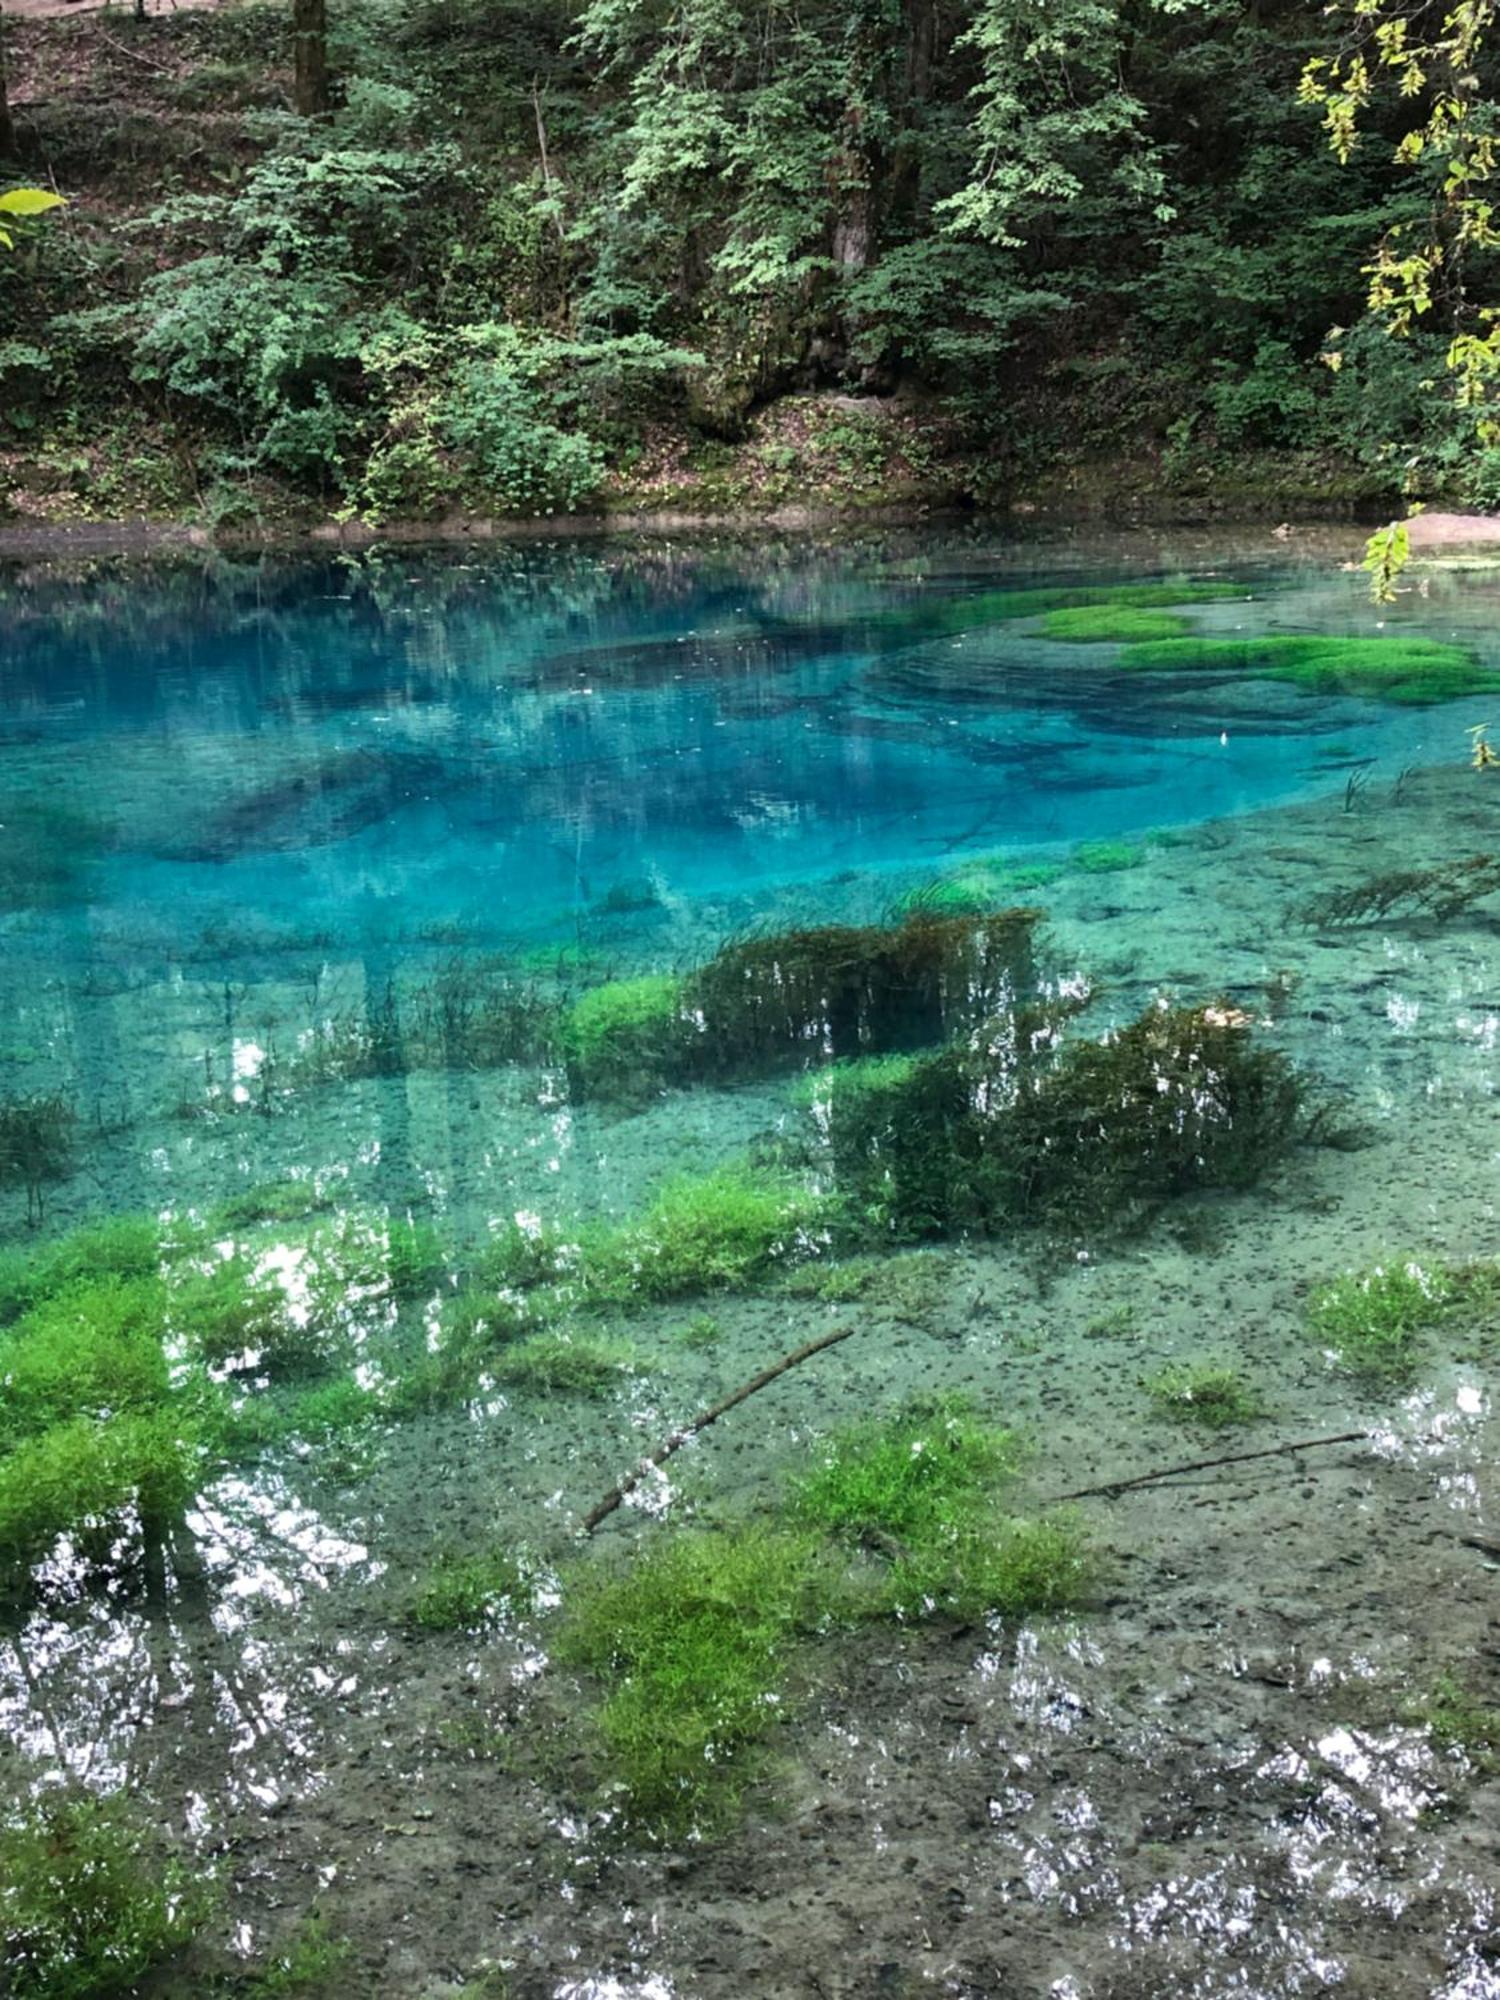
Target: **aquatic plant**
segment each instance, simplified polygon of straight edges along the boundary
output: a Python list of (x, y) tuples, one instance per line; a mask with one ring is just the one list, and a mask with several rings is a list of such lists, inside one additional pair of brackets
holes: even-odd
[(1146, 1381), (1144, 1386), (1161, 1416), (1217, 1432), (1250, 1423), (1265, 1414), (1264, 1401), (1256, 1388), (1231, 1364), (1208, 1361), (1171, 1364)]
[(787, 1503), (792, 1521), (821, 1528), (884, 1558), (885, 1567), (870, 1591), (872, 1609), (910, 1619), (1058, 1608), (1081, 1594), (1089, 1570), (1081, 1531), (1070, 1518), (1028, 1523), (1009, 1519), (999, 1512), (999, 1497), (1016, 1472), (1019, 1445), (1012, 1434), (983, 1421), (967, 1398), (954, 1396), (909, 1404), (886, 1418), (853, 1426), (830, 1439), (818, 1469), (794, 1483)]
[(577, 1245), (569, 1242), (563, 1234), (535, 1220), (525, 1226), (514, 1217), (497, 1225), (472, 1258), (472, 1280), (475, 1286), (500, 1291), (509, 1289), (524, 1290), (555, 1282), (566, 1275), (578, 1259)]
[(1074, 643), (1139, 642), (1169, 639), (1185, 634), (1189, 629), (1188, 621), (1169, 612), (1119, 604), (1103, 603), (1049, 611), (1042, 619), (1040, 629), (1043, 638)]
[(786, 1714), (784, 1694), (789, 1648), (799, 1628), (817, 1619), (822, 1603), (815, 1541), (810, 1537), (743, 1523), (728, 1535), (681, 1529), (664, 1537), (622, 1572), (583, 1567), (565, 1580), (565, 1614), (552, 1650), (560, 1662), (590, 1671), (609, 1689), (593, 1717), (604, 1770), (629, 1825), (657, 1838), (679, 1838), (724, 1824), (755, 1768), (755, 1753)]
[(1378, 920), (1392, 916), (1447, 921), (1469, 909), (1476, 902), (1500, 890), (1500, 856), (1479, 855), (1420, 870), (1396, 870), (1366, 878), (1348, 888), (1324, 892), (1302, 904), (1294, 913), (1298, 920), (1316, 929)]
[(905, 892), (893, 905), (893, 914), (899, 919), (917, 913), (943, 917), (983, 914), (1005, 900), (1006, 885), (982, 870), (972, 870), (956, 875), (943, 877)]
[(189, 1942), (208, 1914), (212, 1898), (200, 1874), (195, 1876), (132, 1816), (122, 1801), (68, 1788), (41, 1792), (35, 1799), (0, 1812), (0, 1986), (12, 2000), (87, 2000), (133, 1993), (144, 1976), (169, 1960)]
[(703, 1177), (681, 1177), (666, 1183), (637, 1219), (613, 1227), (582, 1232), (581, 1289), (590, 1302), (626, 1306), (661, 1301), (747, 1284), (793, 1253), (819, 1213), (816, 1199), (793, 1183), (727, 1165)]
[(660, 974), (609, 982), (587, 990), (561, 1016), (558, 1036), (566, 1059), (571, 1089), (580, 1096), (637, 1098), (661, 1087), (683, 1063), (695, 1030), (684, 1010), (682, 981), (672, 976)]
[(38, 1222), (43, 1215), (45, 1187), (50, 1183), (66, 1178), (71, 1171), (75, 1113), (65, 1094), (55, 1091), (0, 1099), (0, 1187), (19, 1186), (25, 1190), (28, 1222)]
[(678, 1329), (677, 1337), (684, 1346), (694, 1350), (710, 1349), (718, 1344), (723, 1335), (722, 1325), (714, 1316), (702, 1312)]
[(77, 1416), (101, 1417), (123, 1411), (148, 1409), (166, 1400), (170, 1383), (163, 1345), (167, 1288), (158, 1277), (113, 1277), (91, 1283), (82, 1279), (38, 1302), (0, 1338), (0, 1449), (6, 1449)]
[(1010, 622), (1065, 610), (1105, 607), (1114, 613), (1247, 598), (1252, 594), (1246, 584), (1185, 578), (1139, 585), (1059, 585), (970, 592), (923, 605), (917, 611), (895, 611), (871, 622), (918, 638)]
[(199, 1484), (200, 1455), (196, 1438), (176, 1412), (161, 1409), (109, 1417), (101, 1422), (84, 1416), (58, 1425), (24, 1441), (0, 1458), (0, 1573), (25, 1569), (47, 1554), (61, 1535), (97, 1530), (106, 1548), (130, 1518), (157, 1534), (179, 1517)]
[(97, 821), (65, 805), (41, 800), (10, 797), (0, 802), (0, 910), (45, 909), (87, 901), (92, 892), (95, 866), (105, 846), (108, 831)]
[(1410, 705), (1438, 703), (1473, 694), (1500, 691), (1500, 677), (1479, 664), (1473, 653), (1463, 647), (1407, 636), (1371, 638), (1272, 635), (1258, 638), (1182, 638), (1126, 646), (1114, 662), (1123, 671), (1248, 675), (1285, 682), (1316, 694), (1346, 694)]
[(205, 1219), (205, 1228), (209, 1235), (240, 1232), (265, 1223), (288, 1224), (304, 1220), (333, 1205), (333, 1195), (311, 1178), (295, 1178), (249, 1187), (216, 1203)]
[(1488, 1776), (1500, 1771), (1500, 1708), (1486, 1706), (1467, 1690), (1451, 1669), (1439, 1673), (1424, 1693), (1410, 1695), (1400, 1706), (1401, 1721), (1427, 1729), (1433, 1741), (1443, 1749), (1459, 1752), (1476, 1773)]
[(616, 1386), (638, 1361), (634, 1349), (626, 1343), (581, 1332), (560, 1330), (531, 1335), (508, 1348), (491, 1364), (488, 1372), (499, 1385), (516, 1393), (549, 1396), (600, 1397)]
[(1142, 865), (1146, 858), (1144, 849), (1131, 843), (1118, 841), (1083, 842), (1073, 849), (1070, 859), (1071, 865), (1077, 871), (1090, 874), (1114, 872), (1131, 869)]
[(316, 1910), (300, 1921), (270, 1958), (251, 1976), (242, 1989), (248, 2000), (291, 2000), (291, 1996), (313, 1996), (323, 1991), (328, 1980), (349, 1960), (352, 1948), (347, 1938), (334, 1937), (321, 1913)]
[(1343, 1368), (1375, 1385), (1396, 1388), (1412, 1380), (1421, 1356), (1421, 1336), (1444, 1317), (1457, 1298), (1453, 1278), (1440, 1266), (1409, 1259), (1358, 1273), (1347, 1273), (1317, 1288), (1308, 1302), (1307, 1319), (1312, 1334), (1327, 1345)]
[(81, 1227), (49, 1243), (0, 1250), (0, 1327), (32, 1306), (83, 1281), (149, 1276), (158, 1270), (162, 1255), (161, 1228), (154, 1217), (125, 1215)]
[(918, 908), (897, 926), (828, 927), (749, 938), (729, 944), (685, 982), (685, 1005), (702, 1020), (698, 1062), (707, 1073), (746, 1074), (807, 1056), (840, 1059), (911, 1049), (940, 1042), (949, 1033), (1014, 1004), (1034, 983), (1033, 937), (1043, 912), (1018, 907), (979, 917), (935, 915)]
[(215, 1369), (265, 1373), (286, 1378), (315, 1373), (329, 1363), (321, 1328), (307, 1311), (294, 1311), (278, 1270), (267, 1268), (253, 1251), (237, 1250), (226, 1256), (213, 1254), (174, 1273), (170, 1299), (171, 1324), (196, 1357)]
[(1067, 1228), (1122, 1228), (1172, 1196), (1203, 1188), (1249, 1186), (1297, 1137), (1301, 1096), (1297, 1078), (1283, 1056), (1256, 1046), (1247, 1018), (1227, 1005), (1195, 1009), (1155, 1008), (1099, 1041), (1060, 1039), (1060, 1017), (1023, 1013), (1000, 1025), (987, 1041), (956, 1046), (916, 1059), (907, 1077), (833, 1105), (825, 1137), (848, 1228), (881, 1236), (922, 1237), (1029, 1221)]
[(419, 1629), (434, 1632), (479, 1629), (505, 1615), (522, 1613), (530, 1607), (535, 1594), (534, 1575), (513, 1553), (491, 1550), (466, 1555), (453, 1553), (441, 1555), (411, 1593), (405, 1614), (408, 1622)]
[(830, 1111), (835, 1103), (845, 1106), (855, 1103), (862, 1092), (881, 1092), (905, 1084), (911, 1077), (917, 1058), (912, 1053), (863, 1057), (837, 1063), (799, 1077), (790, 1090), (792, 1104), (818, 1111)]

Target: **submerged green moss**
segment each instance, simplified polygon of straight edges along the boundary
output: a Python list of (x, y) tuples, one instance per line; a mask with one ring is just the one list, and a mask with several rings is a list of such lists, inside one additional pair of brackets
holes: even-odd
[(1143, 672), (1244, 674), (1291, 683), (1317, 694), (1347, 694), (1411, 705), (1436, 703), (1474, 694), (1500, 692), (1500, 676), (1481, 666), (1472, 652), (1463, 647), (1407, 636), (1368, 638), (1275, 635), (1258, 638), (1212, 639), (1187, 638), (1126, 646), (1116, 660), (1120, 669)]
[(200, 1874), (197, 1879), (132, 1817), (122, 1802), (70, 1789), (47, 1792), (0, 1815), (0, 1966), (6, 1994), (14, 2000), (89, 2000), (137, 1992), (139, 1980), (180, 1951), (207, 1916), (211, 1899)]
[(1327, 1345), (1344, 1369), (1378, 1386), (1399, 1387), (1414, 1378), (1421, 1357), (1422, 1335), (1442, 1319), (1456, 1300), (1456, 1287), (1443, 1267), (1410, 1259), (1397, 1264), (1378, 1266), (1368, 1272), (1343, 1275), (1315, 1290), (1308, 1306), (1308, 1324), (1314, 1336)]
[(783, 1695), (790, 1649), (799, 1627), (815, 1620), (822, 1606), (814, 1539), (758, 1526), (739, 1526), (732, 1535), (679, 1531), (654, 1545), (624, 1572), (581, 1570), (569, 1582), (567, 1610), (553, 1647), (558, 1660), (598, 1675), (610, 1690), (594, 1713), (599, 1745), (632, 1827), (659, 1837), (677, 1837), (719, 1826), (731, 1812), (754, 1766), (754, 1753), (787, 1712)]
[(57, 1425), (18, 1445), (0, 1460), (0, 1569), (26, 1568), (47, 1554), (60, 1535), (97, 1530), (112, 1539), (131, 1518), (158, 1532), (178, 1518), (197, 1488), (201, 1454), (192, 1429), (177, 1412), (160, 1409), (99, 1420), (85, 1416)]
[(50, 1243), (0, 1250), (0, 1325), (6, 1324), (33, 1305), (84, 1280), (101, 1281), (111, 1277), (125, 1279), (150, 1275), (159, 1269), (162, 1258), (161, 1228), (154, 1217), (125, 1215), (82, 1227)]
[(1208, 1361), (1172, 1364), (1148, 1380), (1144, 1386), (1160, 1414), (1175, 1421), (1214, 1431), (1225, 1430), (1253, 1422), (1265, 1413), (1263, 1398), (1232, 1364)]
[(692, 1023), (684, 1017), (683, 983), (673, 976), (659, 974), (606, 983), (584, 992), (562, 1016), (559, 1032), (572, 1087), (579, 1096), (631, 1097), (667, 1082), (684, 1059), (693, 1034)]
[(522, 1612), (530, 1607), (535, 1593), (531, 1572), (514, 1554), (504, 1551), (485, 1551), (468, 1554), (451, 1553), (440, 1557), (411, 1593), (406, 1612), (408, 1622), (424, 1631), (478, 1630), (506, 1614)]
[(1043, 638), (1074, 643), (1139, 642), (1169, 639), (1185, 634), (1189, 629), (1188, 621), (1169, 612), (1116, 604), (1100, 604), (1051, 611), (1044, 616), (1040, 627)]
[(599, 1397), (618, 1384), (635, 1362), (635, 1352), (628, 1344), (581, 1332), (556, 1331), (532, 1335), (504, 1351), (491, 1366), (490, 1373), (498, 1384), (521, 1394)]
[(745, 1285), (791, 1255), (819, 1214), (816, 1200), (793, 1183), (760, 1175), (741, 1167), (727, 1166), (703, 1177), (682, 1177), (667, 1183), (635, 1221), (581, 1233), (581, 1291), (593, 1303), (628, 1305), (662, 1301)]
[(1252, 594), (1244, 584), (1183, 578), (1154, 583), (1116, 586), (1100, 585), (1044, 586), (973, 592), (938, 600), (909, 611), (893, 612), (875, 623), (909, 632), (914, 638), (1016, 621), (1056, 612), (1105, 607), (1115, 613), (1247, 598)]

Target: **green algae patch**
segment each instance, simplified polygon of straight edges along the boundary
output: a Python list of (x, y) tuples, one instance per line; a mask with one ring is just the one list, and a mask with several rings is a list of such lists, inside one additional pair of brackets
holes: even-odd
[(202, 1457), (195, 1438), (178, 1413), (161, 1409), (100, 1420), (85, 1417), (51, 1427), (0, 1458), (0, 1570), (29, 1567), (46, 1555), (62, 1533), (101, 1540), (107, 1546), (132, 1519), (158, 1534), (182, 1513), (196, 1489)]
[(1090, 874), (1112, 873), (1132, 869), (1142, 865), (1147, 857), (1143, 848), (1127, 842), (1112, 841), (1082, 842), (1072, 851), (1071, 864), (1079, 872)]
[(133, 1817), (121, 1801), (70, 1789), (43, 1792), (35, 1800), (0, 1813), (0, 1976), (10, 2000), (88, 2000), (137, 1992), (139, 1981), (174, 1957), (192, 1938), (209, 1913), (212, 1898), (206, 1888)]
[(1126, 646), (1114, 663), (1126, 671), (1178, 674), (1209, 673), (1252, 676), (1289, 683), (1317, 695), (1343, 694), (1409, 705), (1433, 704), (1477, 694), (1500, 692), (1500, 676), (1483, 667), (1467, 648), (1417, 638), (1397, 637), (1363, 638), (1278, 635), (1247, 639), (1179, 639)]
[(737, 1525), (731, 1534), (678, 1530), (622, 1571), (583, 1570), (568, 1584), (567, 1609), (552, 1650), (559, 1661), (594, 1674), (609, 1690), (593, 1714), (600, 1756), (631, 1828), (667, 1840), (720, 1827), (734, 1812), (766, 1740), (784, 1717), (787, 1657), (799, 1630), (821, 1616), (823, 1600), (816, 1538), (756, 1525)]
[(1100, 608), (1113, 612), (1161, 609), (1194, 604), (1248, 599), (1252, 594), (1245, 584), (1181, 578), (1138, 585), (1058, 585), (982, 591), (937, 600), (931, 604), (892, 612), (871, 622), (877, 627), (897, 631), (914, 639), (1028, 619), (1056, 612)]
[(1188, 621), (1170, 612), (1110, 603), (1059, 609), (1049, 612), (1042, 619), (1040, 630), (1043, 638), (1072, 643), (1133, 643), (1173, 639), (1189, 632)]
[(499, 1385), (521, 1395), (598, 1398), (620, 1382), (636, 1363), (637, 1357), (630, 1344), (586, 1334), (560, 1331), (535, 1334), (503, 1352), (489, 1371)]

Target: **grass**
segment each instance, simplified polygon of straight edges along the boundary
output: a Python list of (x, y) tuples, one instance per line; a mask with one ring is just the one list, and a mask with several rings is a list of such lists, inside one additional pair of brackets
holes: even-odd
[(1231, 1365), (1214, 1362), (1192, 1362), (1170, 1365), (1144, 1384), (1159, 1414), (1173, 1421), (1214, 1431), (1224, 1431), (1253, 1422), (1264, 1414), (1264, 1402), (1258, 1391)]
[(799, 1629), (821, 1615), (823, 1596), (815, 1541), (808, 1536), (752, 1525), (724, 1535), (682, 1530), (655, 1545), (625, 1571), (584, 1571), (573, 1583), (554, 1651), (561, 1663), (587, 1669), (609, 1688), (594, 1717), (598, 1740), (623, 1813), (632, 1827), (667, 1840), (714, 1829), (730, 1816), (756, 1764), (756, 1753), (786, 1712), (784, 1693), (788, 1656)]
[(1346, 1371), (1374, 1385), (1395, 1388), (1412, 1381), (1421, 1359), (1422, 1335), (1444, 1317), (1458, 1294), (1453, 1279), (1441, 1268), (1409, 1259), (1356, 1274), (1345, 1274), (1316, 1289), (1308, 1305), (1308, 1321), (1311, 1332), (1325, 1344)]
[(601, 1231), (585, 1232), (582, 1238), (582, 1291), (590, 1302), (627, 1306), (659, 1302), (746, 1285), (792, 1254), (817, 1218), (817, 1200), (789, 1183), (760, 1176), (743, 1167), (725, 1166), (706, 1176), (671, 1180), (635, 1221)]
[(210, 1897), (179, 1862), (166, 1856), (119, 1802), (69, 1790), (46, 1793), (34, 1803), (0, 1817), (0, 1968), (9, 2000), (82, 2000), (133, 1993), (141, 1979), (180, 1952), (207, 1915)]
[(0, 1458), (0, 1568), (28, 1566), (47, 1554), (61, 1534), (97, 1531), (113, 1542), (130, 1516), (159, 1530), (181, 1514), (199, 1484), (200, 1454), (192, 1429), (172, 1410), (158, 1410), (140, 1414), (121, 1414), (99, 1422), (86, 1416), (53, 1426)]
[(166, 1289), (158, 1277), (132, 1277), (78, 1282), (38, 1303), (0, 1339), (0, 1449), (14, 1446), (72, 1418), (151, 1408), (165, 1400), (170, 1387), (163, 1343)]
[(533, 1335), (505, 1351), (489, 1370), (497, 1384), (521, 1394), (599, 1398), (606, 1394), (636, 1364), (636, 1353), (627, 1343), (557, 1330)]
[(492, 1551), (469, 1555), (450, 1554), (439, 1558), (411, 1595), (406, 1611), (407, 1622), (423, 1632), (477, 1631), (506, 1614), (529, 1610), (534, 1597), (534, 1584), (526, 1568), (509, 1552)]
[(162, 1259), (161, 1229), (154, 1217), (126, 1215), (86, 1226), (48, 1244), (0, 1250), (0, 1325), (4, 1325), (43, 1300), (84, 1280), (142, 1277), (157, 1272)]
[(1414, 637), (1398, 636), (1375, 638), (1276, 635), (1249, 639), (1181, 638), (1126, 646), (1114, 663), (1122, 669), (1146, 672), (1244, 674), (1286, 682), (1316, 694), (1347, 694), (1409, 705), (1423, 705), (1500, 690), (1500, 677), (1481, 666), (1469, 649)]
[(1189, 628), (1186, 620), (1169, 612), (1125, 605), (1098, 604), (1053, 610), (1044, 615), (1040, 628), (1043, 638), (1076, 643), (1118, 642), (1125, 643), (1171, 639), (1187, 633)]
[(574, 1092), (582, 1096), (631, 1097), (646, 1093), (668, 1081), (674, 1064), (693, 1030), (684, 1018), (683, 982), (671, 975), (656, 974), (602, 984), (585, 992), (561, 1017), (559, 1035)]
[(1081, 1533), (1068, 1517), (1032, 1522), (1008, 1519), (997, 1512), (997, 1499), (1016, 1471), (1018, 1449), (1013, 1435), (982, 1421), (964, 1398), (910, 1406), (889, 1419), (853, 1427), (832, 1439), (820, 1468), (795, 1484), (789, 1504), (792, 1520), (886, 1555), (889, 1566), (874, 1589), (873, 1608), (908, 1619), (1054, 1609), (1077, 1599), (1086, 1581), (1087, 1565)]

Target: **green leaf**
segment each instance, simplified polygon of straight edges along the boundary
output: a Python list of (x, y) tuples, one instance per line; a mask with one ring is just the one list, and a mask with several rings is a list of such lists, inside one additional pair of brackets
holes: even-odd
[(64, 198), (49, 191), (33, 188), (16, 188), (0, 194), (0, 213), (25, 217), (35, 216), (66, 204)]

